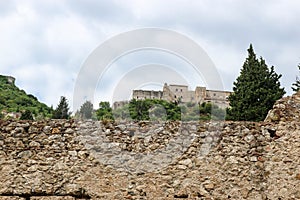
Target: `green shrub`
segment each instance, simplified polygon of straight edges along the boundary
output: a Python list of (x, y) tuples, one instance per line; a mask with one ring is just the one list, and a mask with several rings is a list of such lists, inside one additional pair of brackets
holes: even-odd
[(33, 120), (33, 118), (32, 114), (30, 110), (25, 110), (24, 114), (23, 112), (20, 118), (20, 120)]

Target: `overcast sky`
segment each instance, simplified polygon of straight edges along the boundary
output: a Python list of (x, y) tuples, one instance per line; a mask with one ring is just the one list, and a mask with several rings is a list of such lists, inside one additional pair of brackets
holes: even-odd
[[(95, 49), (104, 42), (123, 32), (152, 27), (175, 31), (186, 36), (200, 45), (214, 63), (221, 77), (225, 90), (232, 90), (232, 84), (240, 73), (241, 67), (247, 56), (247, 49), (252, 42), (257, 56), (262, 56), (269, 66), (274, 65), (276, 72), (282, 74), (281, 82), (288, 94), (292, 93), (290, 88), (298, 73), (297, 65), (300, 61), (300, 1), (288, 0), (243, 1), (239, 0), (149, 0), (121, 0), (117, 1), (109, 0), (105, 1), (97, 0), (44, 0), (10, 1), (0, 0), (0, 74), (10, 75), (17, 78), (16, 82), (17, 86), (38, 97), (40, 101), (55, 107), (62, 95), (67, 97), (72, 105), (75, 82), (84, 62)], [(113, 94), (118, 98), (129, 98), (129, 94), (115, 95), (112, 90), (120, 91), (119, 85), (124, 85), (134, 77), (142, 77), (153, 69), (156, 76), (163, 74), (163, 70), (157, 72), (157, 66), (147, 67), (150, 63), (156, 63), (171, 68), (179, 74), (185, 74), (185, 81), (195, 78), (191, 69), (184, 64), (180, 65), (181, 61), (165, 52), (151, 51), (146, 50), (126, 55), (114, 62), (100, 79), (93, 100), (97, 105), (100, 100), (112, 100)], [(140, 84), (138, 88), (159, 88), (163, 83), (150, 78), (146, 82)], [(200, 84), (205, 84), (205, 80), (199, 80)], [(198, 82), (189, 86), (191, 90)], [(131, 73), (131, 79), (125, 76)], [(135, 70), (139, 65), (144, 67)], [(173, 79), (162, 79), (170, 81)]]

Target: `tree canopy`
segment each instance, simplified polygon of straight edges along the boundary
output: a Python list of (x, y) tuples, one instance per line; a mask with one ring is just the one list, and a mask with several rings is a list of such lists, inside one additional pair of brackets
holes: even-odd
[(185, 103), (181, 103), (171, 102), (159, 99), (148, 99), (140, 100), (132, 99), (130, 102), (122, 107), (113, 110), (113, 112), (115, 119), (122, 119), (145, 120), (160, 120), (158, 121), (173, 120), (191, 121), (200, 120), (209, 120), (213, 119), (216, 120), (220, 120), (224, 119), (225, 114), (225, 110), (220, 108), (216, 105), (211, 103), (205, 103), (200, 104), (192, 102)]
[(93, 114), (93, 104), (89, 101), (87, 101), (80, 107), (80, 111), (79, 111), (81, 118), (86, 119), (91, 119)]
[(110, 103), (105, 101), (104, 102), (100, 102), (99, 104), (99, 108), (96, 112), (97, 119), (100, 120), (113, 120), (112, 108), (110, 107)]
[(239, 76), (234, 83), (233, 92), (229, 97), (230, 107), (227, 111), (227, 119), (233, 120), (248, 121), (262, 121), (266, 116), (268, 112), (272, 107), (276, 100), (282, 97), (285, 93), (284, 88), (281, 88), (279, 80), (282, 77), (276, 73), (273, 65), (270, 69), (263, 58), (257, 59), (254, 50), (251, 44), (248, 50), (248, 56), (245, 61), (243, 65)]
[(129, 104), (129, 110), (131, 118), (135, 120), (150, 120), (150, 118), (154, 119), (171, 120), (180, 120), (181, 118), (181, 111), (179, 106), (175, 103), (162, 100), (158, 99), (150, 99), (140, 100), (132, 99)]
[[(300, 80), (298, 76), (296, 76), (296, 82), (292, 84), (292, 89), (294, 92), (298, 92), (300, 88)], [(300, 73), (300, 63), (298, 66), (299, 71)]]
[(25, 112), (23, 112), (20, 118), (20, 120), (33, 120), (34, 119), (30, 110), (25, 110)]
[(67, 97), (61, 96), (60, 101), (56, 109), (54, 110), (52, 118), (55, 119), (69, 119), (71, 114), (69, 110), (69, 107), (68, 102), (66, 98)]

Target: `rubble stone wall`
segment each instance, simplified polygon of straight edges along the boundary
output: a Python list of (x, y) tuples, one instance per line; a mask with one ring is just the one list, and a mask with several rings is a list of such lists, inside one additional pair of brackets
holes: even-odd
[(57, 200), (96, 199), (266, 199), (300, 199), (300, 124), (299, 120), (300, 112), (300, 92), (294, 95), (277, 101), (264, 122), (260, 123), (248, 122), (152, 122), (107, 122), (63, 120), (35, 121), (0, 121), (0, 200)]
[(48, 121), (0, 121), (0, 200), (56, 200), (95, 199), (300, 199), (300, 122), (294, 121), (287, 121), (275, 123), (233, 122), (167, 122), (163, 123), (147, 122), (103, 122), (63, 120), (52, 120)]

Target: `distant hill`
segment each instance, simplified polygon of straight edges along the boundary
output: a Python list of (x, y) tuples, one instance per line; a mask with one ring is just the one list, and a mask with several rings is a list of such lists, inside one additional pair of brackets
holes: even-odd
[(19, 89), (15, 84), (15, 78), (8, 76), (6, 76), (0, 75), (0, 114), (2, 111), (11, 112), (22, 112), (26, 110), (30, 110), (34, 115), (34, 116), (45, 117), (50, 117), (52, 112), (52, 108), (48, 107), (46, 104), (39, 102), (37, 98), (34, 96), (30, 94), (25, 94), (27, 93), (23, 90)]

